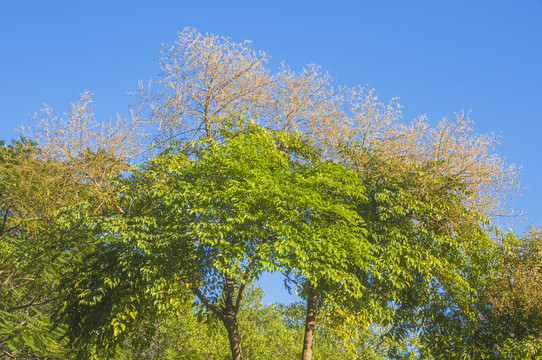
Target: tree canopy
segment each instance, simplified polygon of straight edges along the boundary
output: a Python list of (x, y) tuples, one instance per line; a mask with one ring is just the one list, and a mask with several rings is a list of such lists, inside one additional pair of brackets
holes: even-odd
[[(131, 282), (103, 278), (110, 256), (116, 252), (119, 258), (112, 270), (117, 271), (125, 266), (131, 269), (144, 269), (146, 263), (171, 283), (176, 281), (191, 290), (201, 303), (221, 320), (228, 331), (234, 358), (241, 357), (240, 343), (236, 318), (240, 308), (245, 287), (255, 281), (262, 272), (305, 267), (305, 273), (319, 279), (324, 277), (342, 285), (345, 291), (360, 292), (359, 280), (348, 272), (348, 263), (357, 264), (360, 268), (370, 263), (372, 251), (365, 239), (363, 222), (347, 199), (364, 198), (358, 173), (328, 160), (321, 160), (317, 150), (298, 136), (268, 131), (258, 125), (239, 119), (234, 122), (236, 130), (225, 129), (221, 131), (222, 141), (206, 139), (185, 145), (173, 144), (121, 182), (123, 210), (98, 219), (103, 244), (95, 255), (98, 260), (87, 259), (86, 264), (98, 262), (101, 266), (78, 271), (98, 278), (99, 287), (94, 279), (85, 281), (90, 287), (81, 287), (79, 277), (75, 274), (68, 286), (72, 294), (68, 303), (77, 309), (66, 308), (63, 314), (69, 317), (68, 324), (95, 323), (95, 310), (81, 309), (86, 304), (112, 310), (116, 305), (105, 304), (106, 300), (123, 302), (120, 293), (136, 298), (134, 291), (146, 292), (145, 284), (138, 288), (139, 277), (134, 279), (134, 290), (123, 289)], [(89, 332), (84, 326), (71, 326), (74, 342)], [(125, 328), (116, 328), (118, 316), (104, 324), (114, 336)], [(119, 270), (129, 277), (132, 270)], [(113, 290), (116, 296), (102, 296)], [(147, 285), (154, 288), (156, 278)], [(104, 344), (104, 338), (99, 336), (97, 342)], [(123, 291), (114, 290), (120, 285)]]
[[(468, 116), (462, 112), (433, 126), (423, 117), (405, 123), (397, 99), (384, 104), (371, 89), (336, 87), (331, 76), (313, 64), (297, 72), (283, 64), (276, 73), (267, 67), (267, 54), (253, 50), (249, 42), (233, 43), (231, 39), (184, 29), (174, 44), (164, 46), (158, 60), (161, 71), (157, 83), (141, 84), (130, 116), (99, 123), (94, 117), (90, 93), (85, 92), (63, 117), (54, 116), (50, 108), (25, 134), (28, 138), (0, 147), (0, 346), (1, 356), (47, 358), (224, 358), (229, 350), (233, 358), (436, 358), (441, 357), (496, 358), (517, 354), (536, 356), (540, 352), (539, 231), (535, 229), (523, 236), (501, 233), (490, 225), (495, 216), (509, 213), (506, 202), (518, 187), (516, 167), (507, 165), (495, 150), (496, 136), (473, 134)], [(304, 303), (264, 306), (254, 285), (263, 272), (283, 272), (286, 286), (295, 291)], [(277, 342), (270, 341), (270, 329), (277, 329)], [(208, 342), (190, 339), (193, 332)]]

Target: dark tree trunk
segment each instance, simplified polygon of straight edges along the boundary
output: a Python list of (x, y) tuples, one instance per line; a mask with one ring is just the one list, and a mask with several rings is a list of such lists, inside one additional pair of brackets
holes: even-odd
[[(223, 291), (224, 307), (220, 307), (212, 303), (202, 292), (198, 287), (191, 285), (189, 287), (205, 306), (219, 317), (227, 330), (229, 342), (233, 360), (243, 360), (241, 345), (241, 339), (239, 331), (237, 317), (244, 293), (246, 282), (242, 283), (237, 291), (237, 295), (236, 299), (234, 298), (235, 290), (233, 279), (228, 274), (222, 274), (223, 278)], [(244, 281), (247, 278), (250, 270), (254, 264), (254, 262), (250, 262)], [(187, 282), (183, 279), (182, 279), (185, 283)]]
[(315, 328), (318, 298), (317, 292), (315, 288), (311, 286), (309, 292), (307, 300), (307, 309), (305, 325), (305, 332), (303, 345), (302, 360), (312, 360), (313, 346), (314, 332)]
[(222, 320), (225, 327), (228, 333), (228, 337), (233, 360), (242, 360), (242, 352), (240, 342), (240, 334), (239, 334), (237, 318), (235, 315), (225, 315)]
[(228, 274), (223, 274), (224, 286), (224, 296), (225, 304), (222, 318), (221, 319), (228, 333), (228, 337), (233, 360), (242, 360), (241, 340), (238, 328), (237, 316), (244, 288), (244, 286), (241, 287), (237, 296), (237, 301), (234, 303), (234, 295), (235, 289), (233, 280)]

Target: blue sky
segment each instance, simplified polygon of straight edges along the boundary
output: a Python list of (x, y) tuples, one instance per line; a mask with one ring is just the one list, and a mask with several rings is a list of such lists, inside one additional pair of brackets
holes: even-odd
[[(138, 81), (156, 77), (159, 70), (154, 58), (163, 43), (174, 42), (177, 31), (189, 26), (197, 30), (231, 37), (234, 41), (252, 40), (254, 48), (267, 51), (271, 56), (270, 67), (274, 70), (282, 60), (297, 70), (308, 63), (317, 63), (336, 78), (336, 83), (351, 86), (363, 84), (376, 89), (382, 99), (400, 96), (406, 121), (424, 113), (434, 122), (457, 111), (470, 110), (476, 132), (502, 134), (499, 152), (508, 162), (524, 166), (520, 181), (529, 189), (516, 202), (515, 208), (526, 212), (523, 222), (512, 226), (519, 232), (529, 223), (542, 224), (542, 140), (542, 0), (370, 1), (159, 1), (14, 1), (0, 0), (0, 139), (7, 140), (18, 136), (15, 128), (27, 124), (28, 115), (38, 111), (44, 102), (50, 103), (57, 113), (65, 111), (83, 89), (93, 91), (97, 117), (105, 119), (126, 111), (133, 98), (126, 94), (136, 89)], [(287, 301), (276, 277), (263, 281), (268, 293), (266, 301)]]

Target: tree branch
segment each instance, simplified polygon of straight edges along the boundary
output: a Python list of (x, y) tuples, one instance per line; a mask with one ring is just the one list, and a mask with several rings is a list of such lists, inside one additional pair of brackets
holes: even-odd
[(3, 236), (5, 229), (9, 212), (9, 207), (8, 207), (5, 212), (1, 229), (0, 230), (0, 236)]
[(10, 274), (7, 277), (2, 284), (1, 283), (0, 289), (4, 288), (9, 282), (11, 278), (16, 272), (16, 270), (12, 270)]
[(44, 300), (40, 302), (32, 302), (28, 304), (17, 306), (12, 307), (7, 311), (10, 312), (16, 310), (27, 308), (33, 306), (38, 306), (46, 304), (61, 298), (61, 296), (58, 296), (56, 297)]
[(206, 307), (214, 313), (222, 320), (224, 316), (224, 314), (222, 310), (208, 299), (197, 286), (192, 285), (192, 284), (187, 282), (182, 276), (180, 276), (180, 280), (186, 284), (189, 289), (193, 292), (204, 305)]
[(235, 314), (239, 311), (240, 306), (244, 293), (248, 279), (249, 276), (255, 264), (256, 259), (254, 259), (248, 264), (247, 269), (243, 278), (243, 283), (240, 285), (237, 296), (236, 301), (234, 308)]

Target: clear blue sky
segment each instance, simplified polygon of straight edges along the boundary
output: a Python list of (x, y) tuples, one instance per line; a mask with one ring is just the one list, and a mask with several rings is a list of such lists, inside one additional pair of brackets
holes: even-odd
[[(94, 92), (97, 117), (105, 119), (126, 111), (133, 99), (126, 93), (136, 89), (137, 81), (156, 77), (159, 68), (153, 60), (162, 42), (174, 42), (178, 30), (188, 26), (198, 30), (227, 36), (236, 41), (251, 39), (255, 48), (268, 51), (272, 58), (270, 66), (275, 69), (282, 60), (297, 70), (308, 63), (318, 63), (335, 77), (337, 83), (351, 86), (365, 84), (376, 89), (382, 99), (400, 96), (406, 120), (425, 113), (433, 122), (463, 109), (470, 110), (476, 132), (496, 132), (502, 135), (499, 151), (509, 162), (524, 166), (521, 181), (528, 189), (516, 203), (516, 209), (526, 211), (525, 223), (513, 226), (520, 232), (528, 223), (542, 224), (542, 0), (370, 1), (176, 1), (48, 1), (0, 0), (0, 139), (8, 140), (19, 135), (13, 129), (25, 124), (29, 114), (39, 110), (43, 102), (49, 102), (60, 114), (84, 89)], [(276, 279), (263, 281), (268, 293), (266, 301), (287, 301)]]

